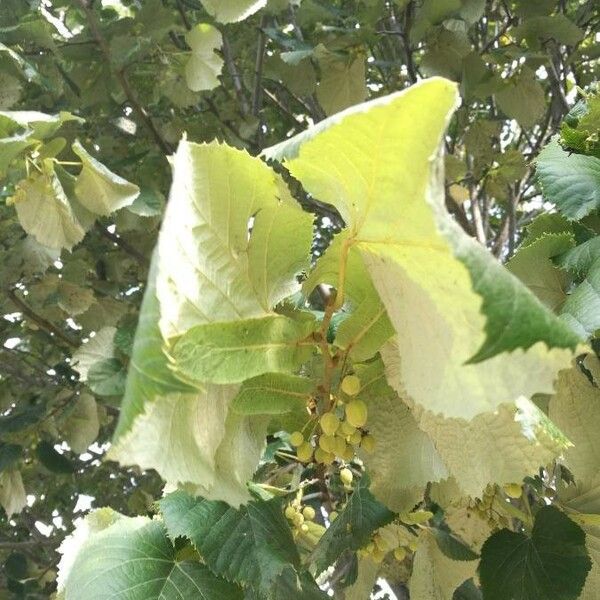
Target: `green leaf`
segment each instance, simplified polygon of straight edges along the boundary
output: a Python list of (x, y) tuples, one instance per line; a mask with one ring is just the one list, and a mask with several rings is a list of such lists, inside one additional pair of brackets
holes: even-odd
[(574, 364), (571, 369), (560, 371), (556, 387), (556, 392), (550, 400), (548, 411), (549, 416), (552, 420), (570, 440), (573, 444), (564, 453), (564, 462), (573, 473), (576, 478), (589, 478), (597, 473), (600, 462), (600, 440), (597, 434), (600, 423), (600, 389), (582, 372), (582, 368), (591, 371), (594, 367), (598, 368), (598, 360), (594, 355), (589, 354), (581, 366)]
[(421, 600), (452, 600), (454, 592), (458, 586), (475, 575), (478, 563), (474, 560), (452, 560), (439, 547), (434, 534), (428, 531), (422, 531), (419, 536), (418, 544), (415, 554), (409, 588), (412, 596)]
[(563, 306), (560, 315), (564, 322), (578, 335), (584, 338), (589, 338), (593, 336), (596, 330), (600, 328), (600, 259), (596, 259), (596, 261), (591, 265), (586, 277), (571, 293), (568, 297)]
[(87, 449), (98, 437), (99, 429), (98, 407), (94, 398), (91, 394), (82, 393), (78, 398), (67, 418), (65, 422), (61, 424), (60, 428), (67, 442), (73, 451), (78, 454), (84, 453)]
[[(362, 453), (361, 457), (365, 464), (371, 480), (371, 490), (377, 499), (396, 512), (409, 511), (421, 498), (426, 484), (431, 481), (438, 481), (448, 476), (447, 470), (431, 440), (419, 427), (408, 406), (388, 384), (385, 378), (382, 361), (378, 360), (366, 366), (357, 364), (356, 373), (360, 378), (362, 386), (359, 396), (368, 406), (368, 430), (375, 440), (375, 450), (371, 453)], [(407, 460), (406, 456), (413, 456), (412, 460)]]
[(358, 573), (355, 582), (350, 586), (344, 590), (346, 600), (365, 600), (365, 598), (369, 598), (377, 580), (378, 574), (381, 568), (380, 564), (376, 562), (368, 556), (358, 558)]
[(232, 410), (241, 415), (279, 415), (291, 412), (302, 411), (306, 414), (307, 401), (314, 386), (312, 381), (304, 377), (275, 373), (269, 373), (245, 380), (238, 393), (232, 401), (231, 406)]
[(199, 551), (208, 566), (214, 573), (227, 579), (253, 588), (267, 598), (277, 599), (282, 597), (273, 592), (280, 580), (300, 570), (300, 559), (287, 521), (283, 515), (280, 498), (266, 502), (251, 502), (244, 508), (236, 510), (221, 502), (213, 502), (178, 491), (167, 496), (158, 502), (169, 534), (172, 538), (183, 536), (189, 539)]
[(536, 162), (537, 177), (541, 187), (543, 195), (546, 200), (555, 204), (560, 213), (570, 220), (579, 220), (600, 208), (600, 158), (568, 153), (561, 148), (555, 137), (540, 153)]
[(293, 201), (280, 178), (259, 159), (251, 157), (245, 152), (215, 143), (200, 145), (182, 141), (173, 159), (173, 184), (159, 240), (158, 253), (157, 294), (160, 304), (160, 328), (166, 341), (185, 332), (193, 326), (213, 322), (234, 321), (265, 316), (272, 313), (272, 307), (299, 289), (295, 276), (307, 267), (312, 237), (312, 218)]
[(565, 270), (577, 277), (581, 277), (588, 273), (593, 264), (600, 255), (600, 236), (596, 236), (566, 251), (558, 256), (554, 260), (555, 264)]
[(556, 508), (552, 506), (547, 506), (540, 509), (536, 515), (533, 529), (530, 536), (504, 529), (492, 535), (483, 546), (479, 572), (484, 600), (575, 600), (580, 594), (591, 566), (591, 562), (585, 547), (585, 532)]
[(307, 339), (315, 327), (314, 321), (305, 319), (301, 321), (278, 315), (271, 315), (260, 319), (242, 320), (223, 323), (210, 323), (193, 327), (177, 340), (169, 352), (176, 372), (182, 375), (185, 380), (218, 383), (237, 383), (249, 378), (269, 372), (292, 372), (310, 358), (315, 342)]
[(22, 446), (15, 444), (5, 443), (0, 444), (0, 472), (6, 471), (11, 467), (22, 457), (23, 451)]
[(527, 19), (518, 27), (513, 28), (511, 33), (517, 40), (526, 39), (529, 45), (536, 49), (540, 48), (542, 44), (552, 39), (559, 43), (573, 46), (583, 39), (584, 33), (579, 27), (563, 14), (559, 14), (548, 16), (538, 16)]
[[(347, 255), (346, 275), (344, 282), (345, 297), (348, 301), (348, 314), (343, 318), (336, 331), (334, 343), (348, 352), (354, 361), (363, 361), (372, 357), (384, 343), (393, 335), (394, 331), (381, 300), (371, 281), (361, 256), (356, 248), (350, 248)], [(339, 270), (343, 253), (348, 239), (348, 232), (344, 231), (335, 237), (331, 244), (320, 258), (304, 284), (305, 292), (310, 292), (319, 285), (325, 283), (338, 288), (340, 275)]]
[(72, 473), (75, 471), (75, 467), (74, 463), (61, 453), (57, 452), (52, 444), (46, 440), (42, 440), (36, 447), (36, 456), (45, 467), (54, 473), (64, 474), (67, 473)]
[(75, 185), (75, 192), (78, 199), (85, 208), (95, 214), (102, 215), (108, 215), (121, 208), (131, 205), (139, 194), (139, 187), (115, 174), (86, 151), (78, 141), (72, 145), (73, 152), (82, 160), (82, 169), (77, 178)]
[(545, 94), (542, 86), (535, 78), (534, 73), (528, 69), (524, 69), (519, 75), (511, 77), (506, 83), (500, 91), (494, 94), (499, 107), (506, 116), (514, 119), (524, 128), (531, 128), (543, 114), (546, 106)]
[(76, 217), (54, 168), (52, 161), (48, 159), (43, 162), (42, 172), (34, 171), (28, 178), (23, 180), (18, 184), (14, 195), (10, 198), (9, 203), (14, 204), (21, 226), (41, 244), (51, 248), (65, 248), (70, 249), (84, 238), (85, 232), (82, 226)]
[(330, 525), (320, 539), (311, 558), (318, 574), (335, 562), (344, 551), (356, 551), (368, 542), (375, 530), (388, 524), (394, 519), (395, 514), (378, 501), (369, 490), (369, 479), (365, 475), (355, 488), (344, 509)]
[(22, 152), (36, 143), (34, 139), (31, 136), (31, 132), (26, 132), (22, 134), (16, 134), (12, 136), (0, 138), (0, 178), (3, 178), (7, 173), (10, 163), (19, 156)]
[(336, 206), (349, 230), (349, 241), (359, 250), (398, 336), (401, 384), (410, 397), (432, 411), (465, 418), (493, 409), (501, 403), (544, 390), (551, 391), (555, 371), (568, 363), (571, 352), (561, 348), (573, 348), (579, 339), (544, 307), (534, 295), (461, 230), (446, 213), (441, 160), (430, 160), (438, 154), (443, 131), (456, 102), (455, 85), (434, 77), (401, 92), (366, 104), (302, 144), (298, 157), (285, 164), (312, 196)]
[(0, 473), (0, 504), (4, 509), (9, 518), (16, 513), (20, 513), (27, 504), (26, 495), (20, 471), (13, 469), (9, 469)]
[(211, 14), (218, 22), (227, 23), (242, 21), (267, 5), (267, 0), (202, 0), (202, 3), (209, 14)]
[(222, 45), (222, 36), (219, 30), (208, 24), (203, 23), (197, 25), (186, 34), (186, 41), (191, 49), (191, 55), (185, 66), (185, 77), (188, 88), (195, 92), (213, 89), (220, 85), (219, 77), (224, 61), (215, 51), (220, 49)]
[(242, 600), (244, 592), (236, 586), (214, 576), (205, 565), (188, 560), (178, 561), (173, 547), (169, 541), (160, 522), (141, 517), (121, 517), (103, 529), (93, 531), (68, 553), (63, 547), (63, 561), (71, 563), (61, 589), (65, 600), (74, 600), (84, 597), (93, 600), (107, 600), (119, 597), (131, 600), (146, 600), (153, 598), (164, 600), (184, 600), (190, 598), (200, 598), (207, 600)]
[(84, 120), (68, 112), (63, 111), (57, 114), (51, 115), (36, 111), (0, 111), (0, 118), (5, 117), (22, 128), (27, 130), (31, 130), (33, 137), (38, 140), (42, 140), (55, 134), (62, 126), (65, 122), (76, 121), (83, 124)]
[(93, 364), (102, 360), (114, 358), (114, 350), (113, 339), (117, 330), (115, 327), (105, 327), (94, 333), (96, 334), (78, 348), (73, 354), (71, 363), (73, 368), (79, 373), (81, 381), (87, 381), (88, 373)]
[(341, 60), (331, 53), (324, 51), (319, 54), (319, 64), (321, 71), (321, 79), (317, 88), (316, 96), (320, 104), (327, 115), (332, 115), (348, 107), (364, 101), (367, 96), (367, 90), (365, 78), (365, 65), (364, 58), (360, 57), (345, 60)]
[(115, 358), (107, 358), (94, 363), (89, 369), (87, 379), (87, 383), (90, 389), (95, 393), (102, 396), (122, 396), (125, 390), (126, 376), (126, 370), (120, 360)]
[(554, 265), (552, 258), (567, 251), (574, 246), (575, 241), (573, 236), (570, 232), (546, 234), (520, 247), (515, 254), (506, 265), (507, 269), (520, 279), (550, 310), (557, 311), (561, 307), (567, 297), (566, 292), (569, 282), (569, 277)]
[(489, 482), (501, 484), (521, 481), (524, 476), (535, 474), (540, 467), (551, 463), (569, 444), (568, 440), (534, 404), (522, 397), (514, 405), (504, 404), (498, 406), (495, 412), (483, 413), (468, 421), (456, 418), (444, 418), (427, 411), (414, 410), (415, 417), (421, 429), (428, 434), (442, 460), (465, 494), (478, 498)]

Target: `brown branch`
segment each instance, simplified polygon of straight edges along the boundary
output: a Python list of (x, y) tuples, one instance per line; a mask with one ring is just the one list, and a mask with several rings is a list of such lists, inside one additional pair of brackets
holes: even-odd
[(85, 14), (91, 31), (100, 49), (104, 55), (110, 69), (113, 74), (119, 83), (132, 108), (150, 132), (155, 141), (163, 153), (168, 154), (172, 154), (172, 149), (168, 143), (164, 140), (147, 112), (138, 100), (126, 76), (124, 69), (116, 69), (112, 60), (110, 48), (102, 33), (94, 12), (88, 0), (77, 0)]
[(39, 315), (20, 298), (19, 298), (14, 289), (6, 290), (7, 295), (22, 313), (50, 334), (55, 336), (73, 348), (78, 348), (79, 344), (51, 322)]
[(243, 85), (241, 77), (234, 61), (230, 45), (227, 37), (223, 34), (223, 44), (222, 49), (224, 61), (232, 79), (235, 92), (243, 115), (247, 115), (250, 111), (250, 108)]
[(191, 30), (192, 27), (185, 11), (185, 9), (181, 1), (182, 0), (176, 0), (176, 3), (177, 9), (181, 17), (185, 27), (188, 31)]
[(128, 243), (128, 242), (118, 235), (111, 232), (99, 223), (95, 223), (95, 228), (101, 235), (119, 247), (128, 254), (135, 258), (146, 267), (149, 263), (148, 258), (135, 248)]

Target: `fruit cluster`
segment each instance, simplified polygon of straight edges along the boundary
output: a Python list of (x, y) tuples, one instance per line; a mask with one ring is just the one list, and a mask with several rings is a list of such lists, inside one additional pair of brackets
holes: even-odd
[(378, 530), (367, 545), (359, 550), (359, 555), (364, 556), (369, 556), (374, 561), (380, 563), (391, 551), (397, 561), (402, 562), (408, 554), (415, 551), (417, 546), (417, 538), (409, 535), (405, 529), (396, 524), (393, 524)]
[(349, 462), (354, 458), (355, 450), (359, 446), (368, 452), (373, 452), (375, 445), (375, 439), (363, 430), (367, 422), (367, 407), (365, 402), (355, 397), (359, 392), (361, 387), (360, 379), (354, 375), (348, 375), (342, 380), (340, 389), (349, 399), (346, 403), (339, 397), (330, 409), (320, 416), (319, 423), (319, 429), (315, 438), (316, 447), (299, 431), (293, 432), (290, 437), (290, 443), (297, 448), (297, 459), (302, 462), (310, 462), (314, 458), (315, 462), (327, 465), (332, 464), (336, 457), (343, 461)]

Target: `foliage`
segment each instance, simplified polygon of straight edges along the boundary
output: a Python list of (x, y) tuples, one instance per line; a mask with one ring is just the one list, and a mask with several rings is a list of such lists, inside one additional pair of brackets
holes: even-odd
[(400, 598), (431, 599), (597, 598), (600, 587), (598, 475), (600, 282), (600, 177), (597, 15), (594, 2), (446, 0), (102, 0), (3, 0), (0, 18), (0, 228), (1, 252), (0, 471), (2, 586), (15, 598), (223, 598), (270, 599), (366, 598), (382, 576)]

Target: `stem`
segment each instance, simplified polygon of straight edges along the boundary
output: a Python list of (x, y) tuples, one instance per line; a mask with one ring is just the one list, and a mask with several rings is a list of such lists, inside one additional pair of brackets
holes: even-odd
[(247, 115), (250, 111), (248, 100), (243, 86), (241, 77), (234, 61), (230, 45), (228, 39), (224, 35), (222, 36), (223, 42), (222, 50), (224, 60), (232, 79), (235, 92), (243, 115)]
[(52, 323), (39, 315), (20, 298), (17, 295), (14, 289), (8, 289), (6, 292), (11, 301), (19, 308), (22, 313), (51, 335), (54, 335), (72, 348), (78, 348), (79, 344), (62, 331)]

